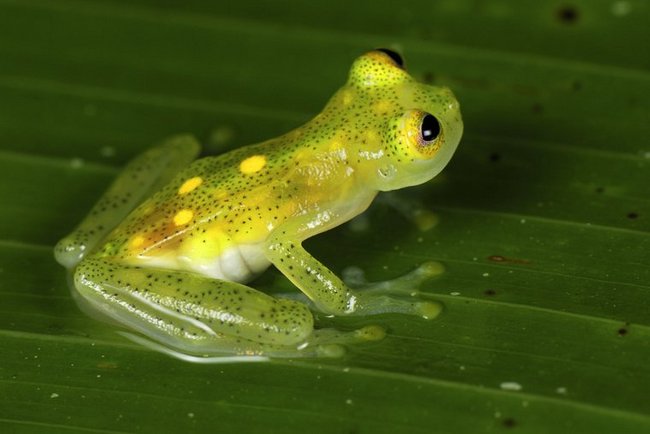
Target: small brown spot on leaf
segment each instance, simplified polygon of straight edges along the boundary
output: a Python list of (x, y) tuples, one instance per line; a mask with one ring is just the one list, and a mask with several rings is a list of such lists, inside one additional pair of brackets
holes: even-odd
[(626, 336), (629, 332), (629, 328), (630, 324), (629, 322), (626, 322), (622, 327), (617, 330), (617, 334), (621, 337), (622, 337)]
[(526, 259), (512, 258), (505, 257), (500, 255), (493, 255), (488, 257), (488, 261), (489, 260), (493, 262), (507, 263), (524, 264), (530, 264), (531, 261)]

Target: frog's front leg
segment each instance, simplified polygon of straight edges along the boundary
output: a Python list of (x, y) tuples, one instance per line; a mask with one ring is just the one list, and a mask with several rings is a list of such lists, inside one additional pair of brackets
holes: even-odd
[[(286, 224), (277, 228), (271, 235), (266, 245), (266, 257), (305, 294), (314, 304), (316, 308), (325, 313), (336, 315), (371, 315), (385, 313), (400, 313), (414, 315), (427, 319), (436, 317), (441, 309), (441, 305), (435, 302), (416, 300), (399, 299), (382, 293), (390, 293), (389, 282), (384, 283), (381, 293), (375, 291), (356, 291), (350, 288), (330, 270), (307, 252), (301, 245), (302, 239), (296, 238), (296, 234), (306, 233), (304, 226), (313, 227), (312, 223), (307, 224), (303, 221)], [(399, 292), (403, 294), (405, 289), (398, 278), (395, 282), (400, 282)]]
[(182, 354), (209, 355), (265, 355), (273, 357), (334, 357), (343, 354), (341, 343), (358, 342), (380, 339), (384, 331), (370, 327), (347, 333), (329, 329), (313, 331), (313, 316), (304, 304), (291, 300), (277, 299), (238, 283), (208, 278), (191, 272), (144, 268), (120, 263), (112, 259), (91, 257), (82, 261), (75, 271), (74, 284), (84, 303), (94, 311), (134, 330)]
[(68, 268), (72, 268), (78, 263), (119, 223), (137, 206), (147, 197), (169, 182), (178, 172), (196, 158), (200, 150), (198, 142), (192, 136), (175, 136), (135, 157), (122, 171), (80, 224), (67, 236), (58, 242), (55, 248), (55, 257), (58, 262)]

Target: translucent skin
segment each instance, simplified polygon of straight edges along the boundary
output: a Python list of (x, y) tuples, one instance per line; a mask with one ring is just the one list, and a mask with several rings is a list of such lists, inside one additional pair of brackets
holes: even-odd
[[(305, 294), (319, 310), (332, 315), (374, 314), (392, 311), (432, 318), (439, 310), (438, 304), (355, 292), (301, 247), (302, 241), (351, 219), (365, 210), (378, 192), (424, 183), (445, 167), (463, 134), (458, 103), (448, 89), (419, 84), (384, 51), (371, 51), (354, 61), (347, 83), (333, 96), (321, 113), (304, 125), (280, 137), (215, 156), (194, 160), (199, 147), (191, 137), (175, 137), (143, 154), (131, 162), (78, 228), (55, 247), (56, 260), (74, 271), (75, 289), (86, 306), (184, 354), (266, 354), (278, 357), (340, 355), (340, 344), (382, 338), (381, 328), (368, 328), (349, 333), (313, 329), (313, 317), (304, 303), (271, 297), (242, 285), (273, 264)], [(436, 138), (426, 143), (422, 136), (422, 120), (428, 113), (437, 119), (440, 131)]]

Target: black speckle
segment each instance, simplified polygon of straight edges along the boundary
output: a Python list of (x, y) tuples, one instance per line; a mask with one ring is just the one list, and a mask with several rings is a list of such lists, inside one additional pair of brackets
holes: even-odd
[(582, 89), (582, 83), (576, 80), (577, 81), (573, 81), (572, 86), (572, 90), (574, 91), (578, 91)]
[(597, 187), (595, 190), (596, 193), (601, 194), (605, 192), (605, 188), (603, 187)]
[(539, 103), (534, 103), (531, 108), (532, 112), (535, 114), (539, 114), (543, 113), (543, 106)]
[(576, 23), (579, 17), (579, 13), (577, 9), (573, 6), (566, 6), (560, 7), (557, 11), (557, 17), (559, 21), (565, 24), (570, 25)]
[(488, 289), (484, 291), (484, 295), (489, 296), (494, 296), (496, 295), (496, 291), (492, 289)]
[(628, 329), (625, 327), (621, 327), (623, 328), (618, 329), (617, 334), (622, 337), (628, 334)]
[(502, 425), (506, 428), (514, 428), (517, 424), (515, 419), (513, 418), (506, 418), (502, 421)]
[(627, 214), (627, 218), (630, 219), (637, 219), (639, 217), (638, 213), (634, 212), (630, 212)]

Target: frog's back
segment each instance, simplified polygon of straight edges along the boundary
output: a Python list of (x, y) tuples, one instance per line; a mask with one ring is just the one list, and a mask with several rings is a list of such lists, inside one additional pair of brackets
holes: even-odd
[[(218, 227), (230, 236), (246, 242), (240, 228), (245, 218), (250, 223), (256, 216), (259, 221), (268, 219), (269, 208), (264, 213), (261, 206), (267, 202), (271, 193), (287, 174), (288, 169), (268, 164), (273, 149), (262, 144), (235, 150), (218, 156), (197, 159), (178, 174), (171, 182), (141, 204), (107, 237), (104, 254), (125, 256), (161, 254), (163, 250), (168, 250), (186, 238), (200, 236), (197, 232), (201, 232)], [(253, 241), (256, 235), (249, 232), (249, 241)]]

